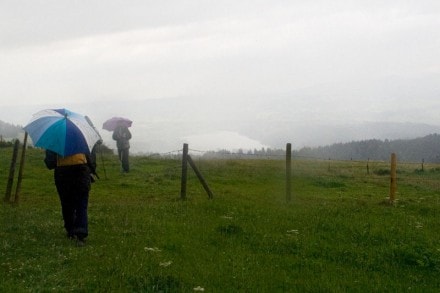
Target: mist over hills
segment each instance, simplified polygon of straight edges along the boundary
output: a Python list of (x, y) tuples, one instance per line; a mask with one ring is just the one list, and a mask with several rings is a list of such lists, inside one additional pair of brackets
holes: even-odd
[[(133, 145), (140, 151), (163, 151), (179, 149), (184, 142), (197, 149), (207, 150), (228, 149), (258, 149), (262, 147), (279, 148), (284, 148), (287, 143), (292, 143), (293, 149), (299, 149), (303, 147), (315, 147), (361, 140), (374, 139), (384, 140), (405, 139), (412, 139), (435, 133), (440, 133), (440, 126), (423, 123), (383, 121), (379, 122), (372, 122), (363, 120), (354, 113), (350, 116), (348, 113), (341, 121), (339, 113), (335, 114), (315, 111), (306, 108), (306, 104), (304, 100), (289, 101), (284, 99), (261, 98), (230, 100), (214, 99), (203, 102), (199, 100), (187, 98), (175, 99), (159, 99), (125, 102), (103, 105), (96, 104), (93, 108), (100, 109), (100, 113), (107, 113), (107, 117), (115, 115), (122, 115), (130, 118), (134, 121), (132, 130), (134, 135)], [(239, 140), (246, 143), (242, 145), (235, 143)], [(104, 137), (110, 135), (104, 131)]]
[[(315, 144), (315, 146), (303, 146), (293, 151), (296, 156), (342, 160), (388, 160), (391, 153), (397, 153), (399, 160), (417, 162), (423, 161), (436, 163), (440, 163), (440, 134), (438, 127), (424, 124), (402, 123), (361, 123), (355, 125), (339, 126), (323, 125), (306, 128), (312, 132), (302, 136)], [(286, 137), (284, 131), (288, 130), (272, 122), (260, 127), (251, 127), (245, 123), (236, 128), (230, 129), (230, 132), (223, 132), (223, 136), (213, 137), (219, 139), (227, 139), (228, 136), (238, 142), (237, 149), (264, 152), (264, 149), (284, 149), (286, 142), (281, 138)], [(0, 121), (0, 136), (3, 141), (23, 137), (23, 127)], [(254, 137), (255, 141), (247, 137), (248, 141), (244, 140), (245, 136), (237, 133), (246, 133), (248, 137)], [(133, 141), (134, 149), (140, 149), (138, 141)], [(156, 126), (165, 125), (165, 121), (155, 121)], [(181, 131), (185, 131), (189, 125), (182, 125)], [(166, 144), (166, 137), (162, 137), (162, 143)], [(336, 139), (340, 142), (326, 143)], [(376, 138), (366, 139), (360, 139), (369, 136)], [(258, 141), (264, 142), (257, 147)], [(138, 151), (138, 153), (149, 153), (144, 151)], [(143, 129), (141, 124), (138, 129)]]
[(21, 126), (11, 124), (0, 120), (0, 140), (4, 140), (6, 141), (11, 140), (16, 138), (21, 137), (21, 134), (23, 131)]
[(102, 123), (107, 119), (114, 116), (123, 116), (133, 120), (132, 133), (132, 153), (162, 153), (181, 149), (183, 143), (188, 143), (191, 148), (204, 151), (229, 150), (252, 150), (264, 148), (284, 149), (287, 143), (292, 143), (293, 150), (300, 150), (304, 148), (322, 148), (326, 146), (371, 140), (407, 140), (416, 139), (440, 132), (439, 126), (424, 123), (383, 121), (379, 122), (364, 121), (354, 113), (345, 115), (343, 121), (337, 113), (327, 113), (307, 108), (306, 98), (292, 101), (284, 99), (271, 99), (263, 97), (236, 100), (212, 99), (202, 102), (196, 99), (186, 98), (152, 99), (137, 101), (112, 101), (107, 103), (97, 102), (56, 105), (23, 105), (19, 110), (11, 108), (2, 108), (1, 115), (1, 128), (3, 137), (13, 137), (4, 125), (9, 124), (17, 135), (21, 130), (21, 126), (14, 126), (18, 123), (24, 126), (34, 113), (45, 108), (65, 108), (88, 115), (100, 131), (106, 145), (111, 148), (115, 148), (115, 143), (111, 138), (111, 133), (102, 129)]
[[(193, 101), (189, 99), (151, 100), (129, 104), (126, 109), (137, 109), (129, 113), (134, 120), (133, 131), (137, 133), (139, 142), (145, 144), (142, 149), (159, 151), (180, 148), (184, 142), (197, 149), (207, 150), (228, 149), (258, 149), (262, 147), (277, 148), (285, 148), (286, 143), (292, 143), (293, 149), (324, 146), (333, 144), (372, 139), (384, 140), (413, 139), (440, 132), (440, 126), (423, 123), (385, 121), (381, 122), (360, 121), (352, 117), (346, 121), (338, 120), (339, 116), (335, 114), (331, 119), (325, 119), (321, 113), (302, 112), (294, 102), (282, 100), (261, 98), (235, 101), (216, 100), (203, 103)], [(244, 145), (236, 144), (237, 139), (245, 142), (246, 138), (249, 142)]]

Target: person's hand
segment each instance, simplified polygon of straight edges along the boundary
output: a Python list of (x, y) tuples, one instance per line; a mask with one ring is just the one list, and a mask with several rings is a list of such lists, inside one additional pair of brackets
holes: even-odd
[(91, 183), (94, 183), (98, 177), (94, 174), (90, 174), (90, 177)]

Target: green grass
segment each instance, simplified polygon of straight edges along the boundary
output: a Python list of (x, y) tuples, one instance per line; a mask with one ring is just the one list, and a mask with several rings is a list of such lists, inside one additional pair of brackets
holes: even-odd
[[(78, 247), (65, 237), (59, 204), (51, 172), (44, 167), (42, 151), (30, 149), (26, 161), (19, 206), (3, 203), (0, 207), (2, 223), (0, 227), (0, 292), (197, 292), (193, 288), (204, 288), (204, 292), (438, 292), (440, 267), (440, 195), (438, 166), (426, 166), (422, 173), (414, 164), (399, 165), (397, 202), (393, 205), (386, 204), (389, 191), (389, 176), (373, 170), (387, 170), (387, 163), (370, 162), (370, 174), (366, 172), (365, 162), (335, 162), (304, 160), (293, 160), (292, 200), (287, 204), (285, 193), (285, 162), (278, 160), (194, 160), (214, 193), (214, 198), (210, 200), (194, 174), (190, 170), (187, 188), (187, 201), (180, 200), (180, 161), (147, 157), (131, 157), (132, 172), (128, 174), (121, 174), (116, 156), (104, 155), (105, 174), (99, 159), (101, 179), (92, 186), (89, 209), (89, 238), (86, 247)], [(11, 152), (1, 149), (0, 187), (5, 191)]]

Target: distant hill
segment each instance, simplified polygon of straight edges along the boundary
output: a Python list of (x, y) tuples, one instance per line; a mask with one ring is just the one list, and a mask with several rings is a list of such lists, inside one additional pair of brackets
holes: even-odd
[(239, 128), (238, 132), (272, 147), (279, 148), (284, 148), (287, 142), (291, 142), (295, 150), (304, 147), (310, 147), (314, 148), (339, 143), (348, 143), (354, 141), (373, 140), (371, 139), (386, 140), (413, 139), (426, 136), (435, 133), (440, 133), (440, 126), (418, 123), (380, 122), (368, 122), (346, 123), (335, 124), (330, 122), (328, 124), (305, 121), (301, 123), (286, 119), (285, 123), (280, 123), (277, 121), (262, 121)]
[(5, 141), (12, 140), (12, 139), (20, 137), (23, 132), (24, 132), (21, 126), (15, 125), (8, 123), (4, 122), (0, 120), (0, 141)]
[(440, 134), (431, 134), (423, 137), (413, 139), (381, 140), (375, 139), (359, 141), (355, 141), (347, 143), (338, 143), (326, 146), (313, 148), (307, 147), (303, 148), (296, 152), (297, 156), (309, 157), (326, 159), (355, 160), (389, 160), (391, 153), (396, 153), (399, 161), (416, 162), (421, 162), (423, 159), (425, 162), (440, 163)]

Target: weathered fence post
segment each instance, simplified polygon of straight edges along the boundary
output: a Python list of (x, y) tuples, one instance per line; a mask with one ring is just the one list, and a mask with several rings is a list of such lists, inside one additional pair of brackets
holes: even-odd
[(392, 153), (391, 156), (391, 163), (390, 182), (390, 197), (389, 199), (391, 204), (394, 203), (395, 199), (395, 196), (397, 188), (397, 158), (395, 153)]
[(18, 176), (16, 189), (14, 203), (17, 204), (19, 203), (21, 188), (22, 177), (24, 166), (26, 149), (28, 134), (29, 133), (25, 132), (22, 150), (20, 162), (19, 171)]
[(289, 202), (291, 201), (291, 153), (291, 143), (287, 143), (286, 148), (286, 201)]
[(187, 177), (187, 171), (188, 151), (188, 144), (185, 143), (183, 146), (182, 163), (182, 167), (181, 186), (181, 199), (186, 199), (186, 195)]
[(203, 176), (188, 153), (188, 144), (184, 144), (183, 150), (182, 161), (182, 168), (181, 189), (181, 198), (182, 200), (186, 199), (187, 176), (188, 171), (188, 164), (189, 164), (196, 174), (200, 182), (207, 193), (209, 198), (211, 199), (213, 198), (213, 194)]
[(187, 155), (187, 160), (190, 165), (196, 174), (199, 180), (207, 193), (209, 198), (211, 199), (213, 198), (213, 194), (208, 185), (206, 181), (196, 166), (192, 159), (190, 155)]
[(14, 146), (12, 158), (10, 168), (8, 181), (4, 199), (5, 202), (9, 202), (11, 194), (14, 177), (15, 171), (16, 162), (18, 151), (19, 146), (19, 142), (20, 141), (16, 140)]

